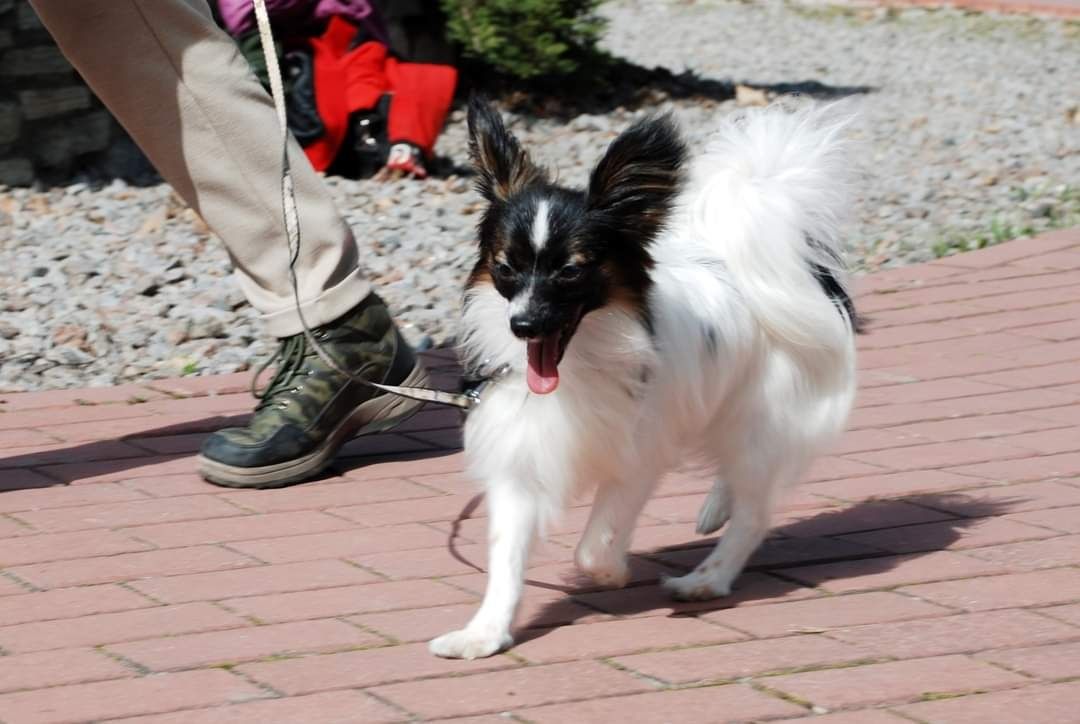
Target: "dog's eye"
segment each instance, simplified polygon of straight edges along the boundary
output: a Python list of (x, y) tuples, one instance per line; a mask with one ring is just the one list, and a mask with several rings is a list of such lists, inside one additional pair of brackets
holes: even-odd
[(559, 281), (567, 282), (571, 282), (579, 280), (583, 276), (584, 272), (583, 267), (576, 265), (566, 265), (559, 270), (557, 277)]
[(498, 277), (505, 279), (512, 277), (514, 273), (513, 269), (508, 264), (501, 262), (495, 265), (493, 269), (494, 274)]

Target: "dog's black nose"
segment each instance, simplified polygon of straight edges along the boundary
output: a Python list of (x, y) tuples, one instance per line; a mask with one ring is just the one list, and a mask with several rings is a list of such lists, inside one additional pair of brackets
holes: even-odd
[(515, 336), (523, 339), (532, 338), (538, 336), (540, 331), (540, 327), (539, 320), (535, 317), (525, 314), (521, 314), (511, 317), (510, 322), (511, 329)]

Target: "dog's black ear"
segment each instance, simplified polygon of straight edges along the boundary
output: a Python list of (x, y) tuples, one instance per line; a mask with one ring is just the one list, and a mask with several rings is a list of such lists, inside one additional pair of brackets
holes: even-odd
[(682, 179), (682, 167), (687, 154), (686, 147), (671, 116), (665, 115), (636, 122), (613, 141), (591, 174), (588, 192), (589, 210), (603, 215), (607, 224), (624, 232), (651, 238), (665, 223)]
[(545, 180), (547, 176), (541, 168), (533, 164), (518, 142), (506, 129), (499, 114), (485, 101), (476, 95), (469, 100), (468, 119), (471, 159), (479, 175), (478, 187), (482, 195), (490, 202), (505, 201), (512, 195), (533, 183)]

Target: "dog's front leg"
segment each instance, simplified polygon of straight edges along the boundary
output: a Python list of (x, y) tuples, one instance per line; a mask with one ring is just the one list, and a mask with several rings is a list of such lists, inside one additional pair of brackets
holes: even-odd
[(621, 588), (631, 580), (627, 554), (638, 517), (655, 487), (656, 478), (643, 472), (639, 473), (603, 483), (598, 487), (588, 523), (576, 551), (575, 561), (579, 569), (604, 586)]
[(536, 533), (538, 506), (535, 496), (518, 483), (501, 482), (488, 487), (487, 497), (489, 522), (489, 579), (482, 605), (467, 626), (434, 639), (429, 646), (431, 652), (441, 657), (473, 659), (489, 656), (512, 644), (511, 625), (522, 595), (524, 575), (530, 548)]

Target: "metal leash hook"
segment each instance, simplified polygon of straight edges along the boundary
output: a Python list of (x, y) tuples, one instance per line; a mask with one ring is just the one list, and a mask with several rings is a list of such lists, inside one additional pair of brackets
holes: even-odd
[(282, 207), (289, 251), (289, 273), (295, 307), (306, 340), (326, 365), (352, 381), (395, 395), (417, 400), (452, 406), (468, 411), (478, 404), (480, 392), (493, 380), (504, 375), (508, 370), (508, 366), (499, 369), (475, 388), (465, 393), (455, 393), (425, 388), (386, 385), (370, 381), (345, 369), (320, 344), (307, 323), (302, 310), (295, 267), (300, 251), (300, 229), (288, 152), (289, 136), (282, 78), (275, 49), (269, 16), (264, 0), (253, 0), (256, 21), (271, 88), (271, 93), (281, 133), (282, 153)]

